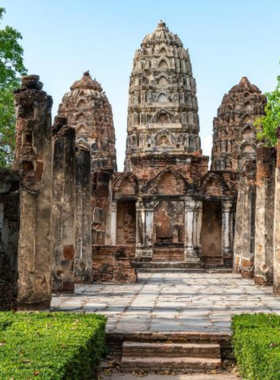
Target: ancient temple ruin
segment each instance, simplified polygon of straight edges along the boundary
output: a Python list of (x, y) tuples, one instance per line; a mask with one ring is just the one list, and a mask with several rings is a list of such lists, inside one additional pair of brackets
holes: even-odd
[(121, 283), (137, 281), (137, 270), (142, 267), (203, 268), (231, 268), (245, 277), (254, 277), (257, 284), (274, 284), (275, 293), (280, 293), (279, 224), (279, 165), (280, 149), (263, 147), (256, 138), (254, 120), (263, 114), (267, 98), (245, 76), (224, 96), (213, 123), (213, 145), (210, 171), (208, 157), (204, 156), (201, 149), (196, 83), (193, 75), (189, 52), (184, 47), (180, 38), (169, 30), (164, 22), (160, 22), (154, 31), (144, 38), (140, 48), (136, 50), (130, 79), (126, 154), (124, 172), (117, 172), (114, 125), (112, 109), (108, 99), (100, 84), (86, 71), (64, 96), (52, 126), (51, 117), (52, 100), (43, 90), (37, 75), (23, 77), (22, 86), (15, 94), (17, 142), (14, 170), (1, 170), (0, 207), (0, 309), (18, 308), (25, 309), (47, 308), (51, 299), (51, 292), (73, 292), (75, 283), (86, 283), (107, 281)]

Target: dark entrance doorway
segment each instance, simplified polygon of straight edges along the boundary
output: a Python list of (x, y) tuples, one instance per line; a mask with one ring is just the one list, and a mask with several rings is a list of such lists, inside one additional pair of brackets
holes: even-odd
[(222, 250), (222, 209), (221, 202), (217, 201), (204, 201), (203, 204), (202, 231), (201, 239), (202, 247), (202, 259), (206, 264), (213, 265), (223, 265)]

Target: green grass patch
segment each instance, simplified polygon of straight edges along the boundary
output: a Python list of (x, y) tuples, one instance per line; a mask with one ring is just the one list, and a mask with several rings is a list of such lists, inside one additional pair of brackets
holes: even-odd
[(20, 313), (0, 312), (0, 379), (11, 380), (22, 379), (69, 379), (73, 380), (94, 379), (97, 367), (105, 348), (105, 333), (106, 317), (92, 314), (60, 313)]
[(272, 314), (246, 314), (242, 315), (237, 315), (232, 317), (233, 343), (234, 352), (240, 372), (244, 379), (255, 380), (280, 380), (280, 316)]

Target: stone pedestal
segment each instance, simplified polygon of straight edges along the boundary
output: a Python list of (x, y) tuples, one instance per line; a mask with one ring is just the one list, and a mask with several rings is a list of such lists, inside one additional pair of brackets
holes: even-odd
[(18, 251), (18, 309), (45, 309), (50, 306), (51, 296), (51, 269), (52, 265), (51, 244), (51, 205), (52, 183), (51, 113), (52, 99), (42, 90), (43, 86), (37, 75), (23, 77), (21, 89), (15, 92), (16, 120), (16, 128), (17, 132), (15, 166), (19, 169), (21, 174), (20, 197), (20, 227)]

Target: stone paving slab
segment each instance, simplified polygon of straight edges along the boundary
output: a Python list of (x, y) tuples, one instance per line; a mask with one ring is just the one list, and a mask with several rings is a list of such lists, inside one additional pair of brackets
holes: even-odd
[(107, 326), (107, 332), (173, 332), (187, 331), (210, 332), (230, 332), (230, 321), (233, 314), (265, 312), (280, 314), (280, 297), (272, 295), (272, 287), (264, 287), (256, 286), (252, 280), (241, 279), (239, 275), (228, 273), (140, 273), (138, 284), (117, 285), (113, 284), (79, 285), (75, 286), (75, 295), (54, 296), (52, 302), (52, 310), (84, 312), (95, 312), (106, 315), (108, 319)]

